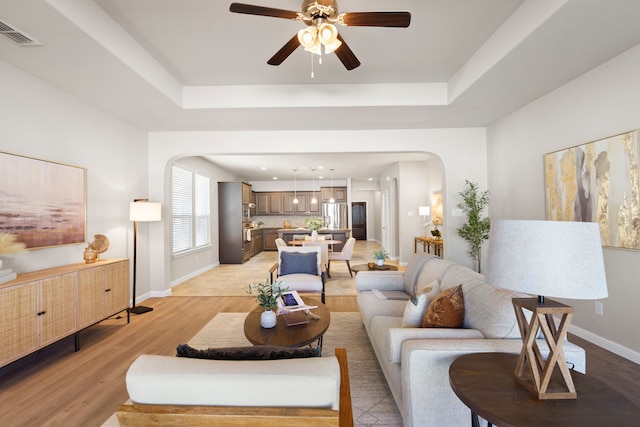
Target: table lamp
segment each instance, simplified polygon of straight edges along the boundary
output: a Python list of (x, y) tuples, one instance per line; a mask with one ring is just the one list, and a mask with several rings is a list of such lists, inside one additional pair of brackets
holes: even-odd
[[(599, 299), (608, 297), (600, 234), (598, 224), (589, 222), (536, 221), (514, 220), (492, 220), (488, 256), (488, 266), (485, 281), (494, 286), (539, 296), (535, 298), (514, 298), (513, 303), (523, 343), (523, 347), (515, 368), (516, 380), (540, 400), (563, 399), (576, 399), (577, 393), (562, 348), (573, 314), (573, 307), (545, 298), (547, 296), (572, 299)], [(545, 361), (536, 339), (540, 332), (545, 338), (549, 352)], [(560, 375), (554, 375), (556, 368)]]
[(129, 310), (130, 313), (141, 314), (154, 310), (150, 307), (140, 306), (136, 306), (136, 291), (137, 261), (137, 222), (144, 222), (161, 221), (161, 203), (156, 203), (148, 202), (148, 199), (134, 199), (134, 202), (130, 202), (130, 221), (133, 221), (133, 274), (133, 301), (132, 306)]
[(427, 237), (427, 230), (428, 224), (426, 220), (426, 217), (430, 215), (430, 207), (428, 206), (419, 206), (419, 215), (423, 217), (423, 222), (424, 220), (423, 227), (423, 233), (424, 237)]

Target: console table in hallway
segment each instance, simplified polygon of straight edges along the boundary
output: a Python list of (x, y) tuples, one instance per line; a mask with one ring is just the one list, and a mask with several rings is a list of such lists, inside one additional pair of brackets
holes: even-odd
[(418, 237), (414, 237), (414, 253), (417, 253), (417, 247), (418, 243), (423, 244), (423, 252), (432, 253), (430, 248), (433, 248), (433, 254), (437, 256), (442, 257), (443, 243), (443, 239), (436, 239), (428, 237), (416, 236)]

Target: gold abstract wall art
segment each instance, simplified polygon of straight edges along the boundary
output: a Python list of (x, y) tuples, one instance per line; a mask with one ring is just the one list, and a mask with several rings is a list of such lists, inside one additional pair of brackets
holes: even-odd
[(547, 220), (598, 222), (604, 246), (632, 249), (640, 249), (640, 185), (638, 165), (639, 155), (638, 130), (622, 134), (544, 155), (545, 181), (546, 215)]
[(0, 152), (0, 233), (8, 233), (17, 235), (17, 241), (25, 243), (28, 249), (79, 243), (85, 242), (86, 204), (86, 169), (68, 165), (7, 153)]

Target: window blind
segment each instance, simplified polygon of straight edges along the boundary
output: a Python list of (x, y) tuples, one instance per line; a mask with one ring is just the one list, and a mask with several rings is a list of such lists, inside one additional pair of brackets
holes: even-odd
[(208, 177), (195, 173), (195, 246), (199, 247), (207, 245), (210, 243), (210, 233), (209, 229), (210, 219), (210, 180)]
[(172, 166), (172, 231), (173, 239), (172, 252), (175, 254), (192, 248), (192, 216), (193, 208), (192, 175), (191, 171), (176, 166)]

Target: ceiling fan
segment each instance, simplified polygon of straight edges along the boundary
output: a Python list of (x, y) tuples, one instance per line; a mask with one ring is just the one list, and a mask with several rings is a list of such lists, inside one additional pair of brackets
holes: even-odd
[(307, 26), (295, 35), (271, 58), (267, 62), (271, 65), (279, 65), (285, 60), (301, 45), (309, 52), (320, 55), (334, 52), (348, 71), (362, 65), (353, 52), (348, 46), (335, 27), (335, 23), (345, 26), (394, 27), (409, 27), (411, 19), (410, 12), (402, 11), (380, 12), (351, 12), (339, 13), (337, 1), (331, 0), (304, 0), (300, 12), (239, 3), (231, 3), (230, 12), (297, 20), (304, 22)]

